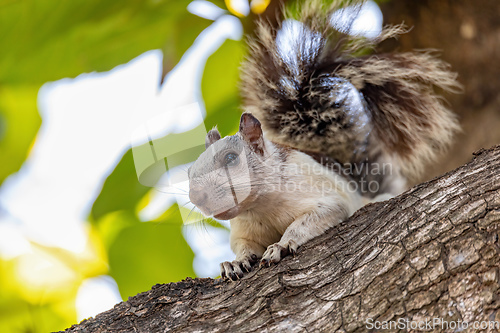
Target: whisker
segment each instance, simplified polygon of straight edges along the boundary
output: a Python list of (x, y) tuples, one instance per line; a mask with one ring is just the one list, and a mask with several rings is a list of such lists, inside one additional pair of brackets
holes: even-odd
[(179, 195), (183, 196), (188, 195), (187, 193), (183, 193), (169, 192), (157, 189), (157, 191), (164, 194)]
[(173, 186), (174, 185), (171, 185), (167, 187), (170, 187), (179, 191), (181, 191), (185, 193), (188, 193), (188, 191), (182, 188)]
[(188, 201), (186, 202), (180, 206), (184, 207), (188, 204), (189, 204), (193, 203), (190, 201)]
[(189, 219), (191, 214), (194, 210), (196, 207), (197, 206), (193, 206), (188, 214), (188, 215), (186, 219), (186, 223), (189, 223)]

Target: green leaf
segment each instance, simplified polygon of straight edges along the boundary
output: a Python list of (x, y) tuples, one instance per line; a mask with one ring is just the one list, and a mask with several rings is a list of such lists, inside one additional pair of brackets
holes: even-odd
[(208, 27), (209, 21), (191, 14), (185, 9), (191, 0), (168, 0), (150, 1), (128, 0), (119, 1), (81, 0), (64, 1), (48, 0), (29, 0), (25, 1), (0, 1), (0, 75), (0, 159), (2, 163), (0, 167), (0, 183), (10, 174), (18, 170), (25, 159), (40, 124), (40, 119), (36, 107), (36, 98), (39, 87), (45, 82), (68, 77), (74, 77), (84, 72), (105, 71), (127, 62), (146, 51), (153, 49), (162, 49), (164, 53), (164, 74), (175, 66), (202, 30)]
[(147, 186), (154, 187), (162, 175), (170, 169), (194, 161), (205, 149), (204, 142), (207, 131), (203, 122), (196, 127), (188, 131), (180, 133), (172, 133), (160, 138), (151, 140), (150, 142), (132, 148), (134, 160), (138, 177), (141, 184)]
[[(63, 291), (64, 297), (56, 298), (50, 297), (49, 301), (42, 294), (35, 302), (26, 298), (27, 289), (31, 287), (22, 285), (19, 280), (18, 259), (5, 260), (0, 258), (0, 293), (0, 332), (26, 332), (35, 333), (50, 332), (62, 330), (68, 327), (76, 321), (76, 313), (74, 300), (76, 296), (76, 290), (67, 290)], [(29, 293), (31, 299), (34, 295)]]
[(18, 86), (12, 87), (8, 86), (0, 87), (0, 185), (10, 173), (18, 171), (27, 156), (41, 123), (41, 120), (36, 107), (36, 98), (38, 91), (38, 86)]
[(177, 24), (172, 27), (172, 32), (168, 34), (164, 45), (162, 48), (163, 55), (162, 78), (164, 78), (167, 73), (174, 68), (174, 67), (184, 55), (186, 51), (190, 48), (195, 40), (203, 30), (207, 28), (212, 22), (194, 15), (189, 14), (185, 14), (181, 22), (177, 22)]
[(12, 332), (41, 333), (61, 331), (76, 323), (76, 312), (74, 306), (74, 298), (70, 301), (62, 300), (61, 303), (65, 308), (63, 312), (60, 305), (52, 303), (50, 304), (31, 304), (21, 299), (17, 298), (8, 300), (7, 304), (0, 304), (0, 332)]
[(133, 212), (136, 210), (137, 205), (142, 198), (151, 188), (140, 184), (137, 177), (132, 151), (128, 150), (111, 174), (108, 176), (98, 197), (95, 201), (92, 208), (91, 213), (94, 222), (110, 212), (123, 210)]
[[(110, 274), (116, 281), (123, 299), (141, 292), (148, 290), (155, 284), (172, 282), (195, 276), (192, 266), (194, 255), (181, 233), (182, 221), (179, 213), (171, 210), (172, 214), (168, 214), (168, 218), (160, 222), (143, 222), (124, 228), (116, 237), (109, 250), (109, 256)], [(121, 223), (117, 219), (116, 223)]]
[[(168, 52), (172, 66), (176, 64), (182, 54), (209, 22), (188, 12), (186, 8), (191, 0), (149, 1), (130, 0), (114, 1), (86, 0), (59, 1), (53, 0), (28, 0), (26, 1), (13, 1), (8, 4), (0, 4), (0, 83), (38, 84), (66, 77), (74, 77), (84, 72), (106, 71), (120, 64), (125, 63), (146, 51), (153, 49), (169, 50), (179, 47), (176, 51)], [(184, 34), (185, 22), (190, 25), (188, 31)], [(172, 43), (173, 39), (179, 42)]]
[(232, 95), (234, 96), (229, 96), (223, 101), (221, 103), (217, 109), (215, 109), (211, 112), (207, 111), (207, 115), (205, 120), (206, 128), (210, 129), (216, 126), (223, 137), (229, 135), (233, 135), (238, 131), (239, 125), (239, 121), (241, 114), (241, 110), (239, 109), (240, 103), (240, 99), (238, 95)]
[(238, 84), (239, 82), (239, 68), (245, 53), (245, 49), (243, 41), (239, 41), (227, 40), (207, 61), (202, 80), (202, 93), (207, 113), (205, 124), (208, 129), (216, 125), (223, 136), (234, 133), (238, 128), (241, 112), (240, 107), (241, 103)]
[(120, 232), (125, 228), (141, 223), (136, 215), (129, 211), (116, 211), (107, 214), (100, 218), (96, 221), (94, 221), (93, 226), (98, 236), (98, 238), (102, 243), (106, 251), (109, 252), (109, 249), (113, 243)]

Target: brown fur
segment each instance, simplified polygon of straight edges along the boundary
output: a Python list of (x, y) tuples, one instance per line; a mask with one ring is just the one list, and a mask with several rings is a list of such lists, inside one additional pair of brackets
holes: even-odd
[[(273, 141), (303, 150), (327, 154), (341, 163), (360, 163), (364, 161), (388, 160), (396, 164), (406, 178), (413, 180), (419, 176), (427, 163), (434, 161), (437, 155), (447, 148), (459, 127), (455, 116), (447, 109), (442, 100), (435, 92), (435, 88), (448, 91), (456, 91), (459, 87), (455, 75), (449, 71), (447, 64), (427, 53), (378, 54), (366, 55), (367, 51), (383, 40), (405, 32), (402, 26), (386, 27), (378, 38), (374, 40), (349, 35), (349, 26), (341, 33), (330, 26), (329, 17), (347, 2), (335, 0), (330, 6), (315, 0), (303, 2), (296, 15), (287, 13), (282, 21), (292, 18), (304, 24), (293, 31), (297, 35), (291, 42), (291, 54), (284, 54), (277, 40), (278, 30), (262, 20), (258, 25), (256, 37), (249, 40), (249, 55), (242, 69), (242, 89), (246, 110), (251, 111), (261, 122), (267, 137)], [(358, 6), (363, 2), (351, 1), (351, 5)], [(283, 21), (278, 29), (288, 27)]]

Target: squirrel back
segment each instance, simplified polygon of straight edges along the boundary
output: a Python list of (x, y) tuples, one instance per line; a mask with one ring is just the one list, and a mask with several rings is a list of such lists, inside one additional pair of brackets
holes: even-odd
[(248, 39), (249, 54), (242, 67), (242, 81), (241, 85), (246, 111), (250, 111), (260, 120), (267, 138), (274, 142), (314, 154), (321, 153), (343, 165), (348, 164), (373, 163), (390, 160), (407, 180), (415, 180), (422, 172), (425, 165), (433, 161), (450, 143), (453, 135), (459, 128), (456, 118), (435, 92), (436, 88), (446, 91), (456, 91), (459, 87), (455, 74), (449, 71), (447, 64), (436, 58), (429, 52), (382, 54), (368, 54), (367, 50), (374, 48), (379, 42), (405, 32), (402, 26), (386, 27), (376, 39), (350, 35), (351, 25), (363, 2), (352, 2), (353, 16), (344, 20), (342, 27), (332, 25), (332, 15), (346, 6), (346, 2), (337, 0), (327, 5), (317, 0), (303, 2), (295, 15), (287, 12), (277, 27), (261, 20), (258, 24), (255, 36)]

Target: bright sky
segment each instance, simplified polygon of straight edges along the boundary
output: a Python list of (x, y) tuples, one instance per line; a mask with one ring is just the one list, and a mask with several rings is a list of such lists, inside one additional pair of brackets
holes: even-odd
[[(5, 208), (7, 215), (0, 215), (0, 255), (9, 258), (31, 251), (28, 238), (47, 245), (61, 247), (77, 253), (83, 250), (87, 241), (84, 225), (92, 204), (99, 193), (104, 181), (133, 140), (135, 144), (148, 138), (134, 136), (138, 128), (152, 119), (162, 118), (161, 126), (148, 127), (149, 135), (154, 137), (191, 128), (202, 121), (204, 114), (203, 104), (199, 103), (201, 75), (207, 57), (220, 46), (226, 38), (239, 39), (242, 32), (239, 20), (232, 16), (223, 16), (203, 32), (175, 70), (169, 76), (163, 87), (159, 90), (162, 54), (157, 50), (147, 52), (126, 64), (118, 66), (109, 72), (83, 74), (74, 79), (65, 79), (45, 84), (39, 92), (38, 104), (42, 119), (42, 125), (32, 152), (20, 171), (8, 178), (0, 189), (0, 206)], [(195, 255), (194, 268), (198, 276), (217, 276), (219, 272), (219, 262), (234, 258), (229, 248), (228, 233), (209, 226), (203, 229), (188, 225), (182, 230)], [(109, 277), (97, 277), (86, 281), (80, 288), (77, 304), (79, 320), (96, 314), (121, 301), (115, 281)], [(181, 205), (188, 200), (183, 190), (173, 190), (181, 195), (174, 196), (155, 190), (151, 204), (140, 213), (141, 219), (147, 221), (161, 214), (176, 199)], [(381, 14), (373, 11), (373, 2), (365, 17), (357, 19), (372, 27), (361, 26), (361, 33), (380, 32)], [(204, 1), (197, 1), (189, 9), (209, 17), (216, 17), (221, 13)], [(187, 189), (187, 182), (175, 185)], [(26, 274), (37, 274), (33, 271)]]

